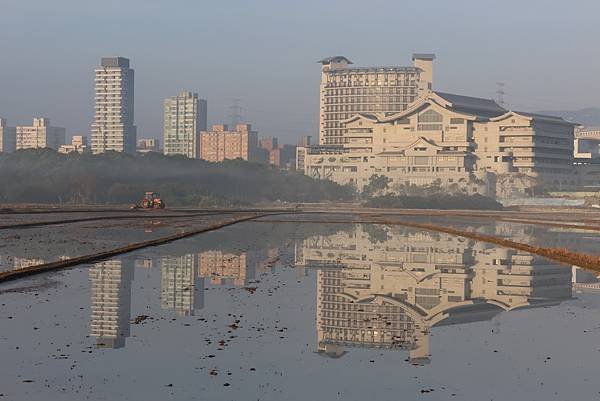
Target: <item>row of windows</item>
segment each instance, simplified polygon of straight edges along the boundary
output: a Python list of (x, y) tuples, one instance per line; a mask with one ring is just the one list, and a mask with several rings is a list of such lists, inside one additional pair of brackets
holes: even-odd
[(412, 87), (408, 88), (388, 87), (382, 88), (362, 88), (340, 89), (325, 89), (325, 96), (336, 96), (359, 95), (385, 95), (416, 94), (416, 88)]

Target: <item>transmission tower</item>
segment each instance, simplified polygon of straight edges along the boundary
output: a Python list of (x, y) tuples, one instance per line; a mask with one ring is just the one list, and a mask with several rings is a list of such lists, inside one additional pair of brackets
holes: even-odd
[(230, 110), (229, 117), (233, 128), (234, 127), (241, 122), (242, 118), (242, 108), (240, 105), (241, 99), (237, 98), (233, 98), (235, 99), (232, 99), (232, 104), (229, 108)]
[(497, 82), (496, 84), (498, 88), (496, 92), (497, 96), (497, 101), (500, 106), (504, 107), (505, 103), (504, 97), (505, 93), (504, 89), (505, 85), (505, 83), (503, 82)]

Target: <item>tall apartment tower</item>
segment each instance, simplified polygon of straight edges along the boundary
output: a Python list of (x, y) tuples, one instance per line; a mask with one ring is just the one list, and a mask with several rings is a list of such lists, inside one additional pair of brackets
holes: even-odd
[(414, 66), (386, 66), (364, 67), (349, 67), (353, 63), (345, 57), (339, 56), (330, 57), (319, 61), (322, 65), (320, 92), (320, 130), (319, 137), (321, 145), (342, 145), (349, 138), (344, 138), (345, 130), (339, 122), (359, 113), (379, 114), (384, 116), (393, 114), (406, 109), (409, 104), (432, 88), (434, 54), (413, 54), (413, 60)]
[(47, 148), (58, 150), (60, 146), (65, 144), (66, 131), (65, 128), (59, 127), (54, 127), (50, 125), (50, 119), (42, 117), (32, 119), (34, 123), (30, 126), (20, 126), (16, 127), (16, 149)]
[(134, 70), (129, 68), (129, 59), (121, 57), (101, 58), (101, 67), (95, 70), (95, 117), (92, 125), (91, 142), (91, 149), (94, 154), (110, 151), (116, 151), (134, 154), (136, 150), (136, 127), (134, 123)]
[(183, 155), (189, 158), (200, 158), (200, 132), (207, 130), (207, 101), (203, 99), (199, 99), (197, 93), (184, 91), (175, 96), (165, 99), (164, 104), (164, 155)]
[(16, 151), (16, 127), (8, 127), (6, 119), (0, 118), (0, 153), (2, 152), (7, 153)]

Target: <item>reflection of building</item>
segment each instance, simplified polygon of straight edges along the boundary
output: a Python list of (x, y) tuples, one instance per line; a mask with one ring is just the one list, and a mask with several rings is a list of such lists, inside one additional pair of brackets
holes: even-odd
[(162, 309), (169, 309), (175, 311), (182, 316), (193, 315), (195, 311), (203, 308), (204, 304), (204, 279), (196, 276), (196, 257), (193, 253), (182, 256), (166, 256), (161, 259), (161, 305)]
[(113, 260), (97, 263), (89, 270), (90, 279), (92, 283), (91, 294), (91, 320), (90, 327), (91, 335), (97, 338), (97, 347), (120, 348), (125, 346), (125, 340), (130, 334), (131, 294), (131, 288), (134, 275), (133, 264), (126, 259), (121, 260)]
[(199, 253), (199, 272), (200, 276), (210, 278), (212, 284), (227, 284), (230, 282), (237, 286), (243, 286), (247, 285), (248, 281), (254, 278), (256, 269), (257, 260), (251, 252), (246, 252), (239, 254), (227, 253), (217, 250), (211, 250)]
[(367, 347), (409, 349), (412, 363), (426, 363), (429, 359), (429, 332), (433, 326), (463, 323), (487, 319), (504, 310), (556, 303), (571, 296), (571, 270), (536, 257), (493, 247), (475, 246), (471, 241), (443, 234), (435, 234), (406, 230), (392, 231), (379, 226), (358, 225), (352, 232), (340, 232), (334, 235), (308, 238), (296, 256), (297, 265), (318, 267), (317, 284), (317, 327), (319, 351), (330, 356), (343, 355), (343, 347)]
[(24, 268), (31, 266), (43, 264), (45, 263), (45, 259), (35, 258), (26, 258), (16, 257), (17, 256), (13, 257), (13, 265), (15, 270), (16, 270)]
[(200, 150), (202, 159), (213, 162), (221, 162), (228, 159), (235, 159), (239, 158), (248, 161), (257, 161), (258, 137), (256, 131), (251, 131), (251, 124), (237, 124), (233, 131), (229, 131), (228, 126), (223, 124), (217, 124), (212, 126), (211, 131), (202, 131), (200, 135), (201, 139), (201, 145)]

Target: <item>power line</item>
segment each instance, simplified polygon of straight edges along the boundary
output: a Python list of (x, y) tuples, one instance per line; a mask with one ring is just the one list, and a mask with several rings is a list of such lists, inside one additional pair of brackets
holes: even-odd
[(497, 96), (497, 101), (500, 106), (503, 107), (505, 106), (505, 102), (504, 98), (505, 92), (504, 90), (505, 84), (504, 82), (497, 82), (496, 84), (498, 88), (496, 92)]

